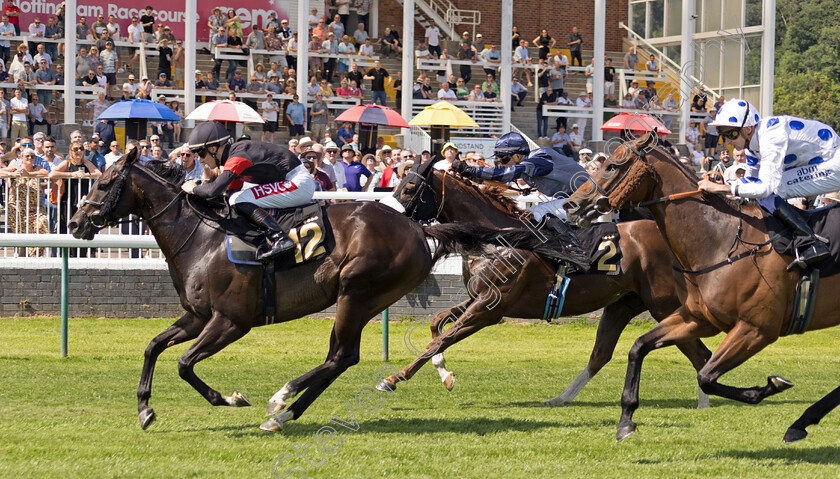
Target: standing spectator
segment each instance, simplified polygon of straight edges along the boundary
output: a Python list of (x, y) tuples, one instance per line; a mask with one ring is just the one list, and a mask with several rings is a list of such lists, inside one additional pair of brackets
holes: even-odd
[(583, 66), (581, 54), (582, 38), (578, 31), (578, 27), (573, 25), (572, 30), (570, 35), (568, 44), (571, 56), (571, 65), (574, 66), (576, 61), (578, 66)]
[[(358, 65), (352, 62), (350, 71), (347, 73), (346, 78), (351, 81), (351, 83), (355, 81), (357, 87), (362, 88), (363, 84), (362, 82), (364, 78), (364, 73), (358, 70)], [(351, 89), (353, 88), (351, 85)]]
[(467, 99), (470, 101), (480, 102), (486, 100), (480, 85), (476, 83), (472, 92), (470, 92)]
[[(88, 193), (92, 183), (91, 179), (101, 177), (101, 171), (93, 164), (85, 159), (84, 148), (81, 142), (75, 140), (71, 144), (67, 158), (49, 172), (50, 180), (73, 178), (77, 180), (67, 182), (67, 191), (60, 198), (58, 206), (58, 233), (63, 234), (67, 233), (67, 222), (77, 211), (79, 199)], [(88, 257), (88, 248), (70, 249), (70, 256), (75, 256), (77, 252), (80, 257)]]
[(209, 40), (211, 47), (214, 43), (213, 38), (214, 34), (219, 31), (220, 28), (226, 26), (226, 19), (222, 15), (221, 9), (218, 7), (214, 7), (209, 18), (207, 23), (208, 29), (210, 36)]
[[(41, 209), (39, 202), (31, 199), (42, 197), (44, 191), (42, 179), (47, 176), (48, 170), (35, 164), (35, 151), (28, 147), (22, 150), (19, 164), (2, 168), (0, 172), (4, 177), (8, 178), (8, 201), (6, 218), (8, 230), (14, 233), (38, 233), (45, 234), (49, 233), (48, 218)], [(41, 256), (44, 248), (17, 248), (15, 255)]]
[(145, 14), (140, 17), (140, 22), (143, 28), (145, 40), (145, 42), (150, 43), (154, 41), (155, 23), (155, 18), (152, 14), (154, 9), (150, 6), (145, 6)]
[[(101, 155), (106, 155), (112, 142), (116, 142), (115, 127), (115, 121), (111, 120), (97, 120), (94, 130), (94, 135), (98, 135), (100, 140), (99, 153)], [(102, 170), (107, 167), (107, 157), (106, 160), (106, 164), (101, 166)]]
[(109, 143), (109, 152), (104, 155), (105, 161), (105, 166), (106, 170), (124, 155), (120, 151), (119, 144), (115, 139)]
[(14, 27), (16, 36), (20, 36), (20, 15), (21, 11), (19, 7), (16, 6), (16, 0), (7, 0), (3, 13), (8, 19), (10, 24)]
[(343, 56), (338, 61), (338, 74), (343, 74), (350, 70), (350, 59), (343, 55), (351, 55), (356, 53), (355, 48), (351, 41), (349, 36), (344, 35), (337, 48), (337, 53)]
[[(638, 58), (635, 52), (635, 47), (632, 46), (628, 49), (628, 53), (624, 57), (624, 69), (632, 71), (638, 71), (636, 66), (638, 62)], [(634, 74), (629, 73), (626, 80), (628, 88), (631, 85)]]
[(371, 80), (372, 103), (375, 104), (378, 98), (382, 106), (386, 106), (386, 100), (387, 98), (385, 88), (385, 79), (390, 77), (389, 73), (385, 69), (381, 67), (381, 64), (377, 59), (374, 63), (374, 67), (370, 69), (364, 77), (365, 80)]
[[(250, 49), (262, 50), (266, 49), (266, 40), (265, 35), (258, 25), (254, 25), (251, 30), (246, 40), (245, 45)], [(254, 62), (259, 64), (262, 60), (262, 55), (254, 55)]]
[(49, 118), (49, 113), (47, 107), (39, 102), (38, 95), (34, 93), (30, 95), (30, 102), (28, 105), (29, 131), (33, 133), (35, 132), (35, 126), (40, 125), (46, 125), (47, 131), (47, 135), (52, 135), (52, 124)]
[(167, 77), (171, 77), (172, 73), (171, 68), (171, 64), (173, 53), (172, 49), (169, 47), (167, 38), (162, 38), (158, 46), (159, 56), (159, 66), (158, 73), (165, 73)]
[(212, 57), (214, 61), (214, 65), (212, 71), (215, 76), (219, 78), (221, 74), (220, 71), (223, 60), (217, 57), (216, 48), (227, 48), (227, 36), (225, 27), (220, 27), (212, 37), (210, 42)]
[(686, 130), (686, 134), (685, 139), (687, 145), (692, 153), (695, 149), (695, 147), (699, 142), (700, 133), (696, 125), (695, 119), (694, 121), (693, 119), (689, 121), (689, 126)]
[[(45, 38), (50, 39), (59, 39), (63, 37), (61, 28), (57, 24), (54, 16), (48, 17), (48, 22), (45, 28)], [(58, 59), (57, 44), (52, 42), (45, 42), (45, 50), (51, 59)], [(2, 35), (2, 29), (0, 26), (0, 35)]]
[(306, 109), (304, 105), (299, 102), (299, 96), (294, 93), (292, 102), (286, 107), (285, 116), (289, 123), (289, 133), (291, 137), (296, 138), (303, 136), (306, 117)]
[(172, 59), (174, 70), (173, 83), (174, 81), (175, 86), (184, 86), (186, 81), (185, 68), (185, 50), (183, 46), (183, 42), (181, 40), (177, 40), (175, 46)]
[(615, 73), (615, 68), (611, 66), (611, 61), (610, 57), (605, 59), (604, 76), (604, 92), (605, 96), (611, 94), (615, 94), (614, 81)]
[(336, 59), (335, 57), (338, 52), (336, 37), (333, 32), (328, 32), (326, 41), (321, 44), (321, 52), (330, 55), (324, 62), (324, 76), (327, 82), (332, 82), (336, 66)]
[(99, 14), (96, 21), (91, 25), (91, 29), (90, 34), (92, 40), (95, 41), (99, 40), (107, 29), (103, 14)]
[(533, 40), (534, 45), (539, 48), (538, 53), (538, 58), (541, 60), (547, 60), (551, 48), (555, 47), (556, 40), (549, 35), (546, 29), (542, 29), (539, 36)]
[(14, 96), (10, 101), (10, 110), (12, 117), (12, 123), (10, 135), (10, 139), (28, 136), (28, 128), (27, 117), (29, 113), (28, 104), (29, 103), (23, 95), (23, 90), (17, 87), (14, 92)]
[[(264, 101), (261, 106), (263, 118), (267, 121), (263, 124), (263, 129), (261, 139), (264, 143), (267, 138), (269, 143), (273, 143), (274, 139), (274, 134), (277, 128), (277, 120), (280, 109), (278, 105), (273, 99), (272, 93), (268, 93)], [(276, 74), (273, 79), (277, 79)]]
[(441, 54), (440, 41), (441, 34), (439, 28), (434, 24), (434, 20), (429, 19), (429, 26), (425, 30), (424, 36), (428, 44), (430, 54), (435, 58), (439, 58)]
[(553, 105), (557, 104), (557, 94), (548, 86), (542, 95), (541, 95), (537, 105), (537, 121), (538, 137), (541, 139), (546, 139), (548, 132), (548, 117), (544, 116), (543, 111), (543, 105)]
[(560, 65), (561, 68), (565, 71), (567, 71), (567, 67), (569, 66), (569, 60), (567, 56), (560, 51), (558, 51), (558, 52), (554, 57), (554, 61), (559, 61)]
[(44, 44), (39, 44), (37, 48), (38, 53), (33, 57), (33, 64), (37, 69), (41, 63), (41, 60), (45, 60), (48, 66), (51, 67), (53, 62), (52, 57), (46, 52), (46, 48)]
[(591, 58), (590, 64), (586, 66), (585, 70), (586, 84), (586, 89), (587, 93), (592, 93), (594, 89), (594, 80), (595, 68), (594, 63), (595, 59)]
[(362, 23), (357, 24), (357, 28), (353, 34), (353, 37), (357, 45), (361, 46), (369, 36), (365, 29), (365, 25)]
[(27, 62), (24, 65), (24, 70), (16, 74), (14, 79), (19, 87), (28, 88), (34, 88), (37, 84), (37, 80), (35, 72), (32, 68), (31, 64)]
[(540, 94), (541, 96), (550, 85), (550, 69), (549, 65), (545, 63), (545, 60), (540, 59), (538, 65), (536, 73), (537, 83), (539, 96)]
[(356, 0), (355, 5), (357, 9), (357, 17), (359, 22), (364, 25), (365, 29), (369, 29), (369, 13), (371, 4), (371, 0)]
[(514, 25), (512, 28), (511, 49), (514, 50), (519, 46), (522, 39), (521, 35), (518, 31), (518, 27)]
[(8, 137), (9, 120), (10, 108), (9, 101), (5, 99), (5, 89), (0, 89), (0, 141), (5, 141)]
[[(461, 60), (470, 60), (472, 63), (476, 63), (475, 50), (466, 42), (461, 42), (458, 58)], [(469, 83), (471, 79), (471, 71), (472, 65), (468, 64), (463, 64), (459, 66), (461, 78), (463, 78), (465, 84)]]
[[(587, 107), (591, 108), (592, 104), (588, 97), (588, 92), (582, 91), (576, 101), (576, 107)], [(587, 122), (587, 118), (578, 118), (576, 121), (580, 128), (579, 132), (582, 137), (585, 133), (585, 130)], [(574, 127), (573, 130), (574, 133)]]
[(567, 74), (566, 70), (561, 67), (559, 61), (555, 59), (554, 62), (554, 67), (549, 72), (549, 77), (551, 89), (559, 96), (563, 93), (565, 86), (565, 81)]
[(673, 90), (667, 94), (665, 101), (662, 104), (664, 112), (661, 119), (666, 128), (670, 129), (671, 124), (676, 114), (677, 114), (678, 103), (675, 99)]
[[(36, 72), (37, 85), (55, 85), (56, 81), (55, 76), (49, 65), (45, 59), (40, 59), (40, 67)], [(49, 105), (52, 101), (52, 94), (51, 90), (37, 89), (37, 94), (41, 103)]]
[(312, 105), (310, 117), (311, 119), (311, 135), (316, 142), (320, 142), (324, 137), (327, 125), (329, 121), (328, 114), (328, 105), (323, 101), (324, 95), (319, 91), (315, 96), (315, 100)]
[[(610, 93), (604, 101), (604, 108), (616, 108), (620, 105), (614, 93)], [(606, 112), (605, 111), (603, 121), (605, 122), (614, 115), (614, 113)]]
[(90, 35), (90, 28), (86, 22), (86, 17), (80, 15), (79, 22), (76, 26), (76, 38), (79, 40), (87, 40)]
[[(227, 44), (227, 48), (238, 49), (236, 50), (242, 51), (243, 45), (242, 38), (238, 34), (235, 28), (231, 27), (228, 29)], [(226, 72), (226, 78), (230, 79), (239, 66), (237, 59), (229, 59), (229, 66)]]
[[(37, 39), (46, 37), (46, 26), (42, 23), (40, 18), (36, 17), (33, 22), (28, 27), (30, 38)], [(30, 48), (35, 49), (42, 43), (29, 40)]]
[[(369, 182), (372, 177), (372, 173), (363, 165), (354, 159), (355, 152), (351, 145), (344, 145), (341, 149), (342, 164), (345, 180), (343, 187), (345, 191), (357, 192), (366, 190)], [(362, 185), (360, 179), (363, 174), (367, 178), (364, 185)]]
[[(497, 49), (495, 45), (492, 44), (487, 46), (480, 54), (481, 59), (486, 62), (495, 63), (501, 64), (501, 58), (500, 53)], [(496, 68), (492, 67), (489, 68), (485, 67), (484, 70), (487, 75), (492, 77), (495, 82), (496, 76)]]
[[(136, 15), (131, 18), (131, 23), (127, 30), (127, 39), (130, 44), (141, 44), (145, 42), (144, 33), (142, 25), (140, 25), (138, 17)], [(132, 51), (132, 55), (128, 63), (129, 71), (133, 71), (134, 65), (139, 58), (139, 48), (137, 48)]]
[[(522, 103), (527, 95), (527, 88), (518, 81), (517, 77), (512, 79), (511, 91), (512, 101), (516, 102), (516, 106), (523, 106)], [(486, 92), (487, 87), (491, 85), (486, 83), (485, 88)], [(514, 111), (513, 104), (511, 107), (511, 111)]]
[[(0, 23), (0, 37), (5, 37), (17, 35), (15, 28), (9, 21), (9, 18), (5, 13), (2, 17), (2, 23)], [(9, 61), (10, 51), (10, 44), (9, 40), (0, 40), (0, 59), (2, 59), (4, 64)]]
[[(526, 40), (520, 40), (520, 45), (516, 49), (513, 56), (513, 61), (518, 69), (523, 69), (528, 82), (527, 86), (529, 87), (533, 86), (531, 79), (530, 67), (532, 63), (528, 50)], [(516, 76), (516, 69), (514, 72), (514, 76)]]
[(108, 96), (110, 97), (112, 88), (116, 87), (117, 81), (117, 76), (116, 78), (117, 71), (118, 57), (116, 53), (112, 41), (107, 41), (105, 50), (100, 53), (101, 64), (105, 75), (107, 79), (107, 87), (106, 91)]
[(239, 92), (244, 91), (247, 89), (245, 80), (242, 77), (242, 72), (237, 69), (232, 77), (228, 81), (226, 85), (228, 92)]
[(161, 72), (158, 76), (158, 78), (154, 84), (154, 88), (170, 89), (172, 86), (165, 73)]
[(649, 61), (647, 62), (646, 63), (646, 68), (648, 72), (654, 73), (658, 73), (659, 71), (659, 67), (654, 55), (652, 53), (649, 57)]
[(717, 110), (711, 109), (703, 120), (703, 127), (705, 134), (705, 155), (708, 157), (713, 157), (716, 153), (716, 149), (719, 141), (719, 137), (717, 127), (712, 125), (717, 114)]

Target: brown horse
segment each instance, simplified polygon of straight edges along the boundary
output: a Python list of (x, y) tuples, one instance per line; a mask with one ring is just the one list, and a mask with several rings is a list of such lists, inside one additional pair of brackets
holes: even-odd
[[(167, 259), (174, 284), (186, 313), (175, 323), (151, 341), (147, 349), (138, 394), (138, 415), (144, 430), (156, 417), (148, 404), (156, 359), (168, 346), (196, 339), (177, 364), (180, 375), (214, 406), (246, 406), (251, 404), (238, 392), (225, 397), (202, 381), (194, 372), (194, 366), (247, 334), (254, 327), (264, 325), (262, 286), (263, 267), (237, 265), (228, 261), (225, 244), (227, 228), (246, 220), (221, 217), (204, 201), (183, 193), (179, 187), (184, 175), (183, 168), (153, 161), (144, 166), (137, 163), (135, 149), (100, 176), (69, 223), (69, 230), (78, 238), (91, 239), (100, 228), (132, 213), (145, 219)], [(326, 362), (283, 386), (268, 402), (267, 416), (285, 409), (286, 400), (303, 393), (289, 408), (260, 426), (263, 430), (281, 430), (285, 422), (298, 418), (343, 371), (358, 362), (361, 331), (372, 317), (416, 287), (426, 278), (436, 258), (454, 251), (482, 250), (485, 243), (509, 242), (513, 246), (537, 248), (547, 254), (579, 264), (581, 256), (564, 242), (542, 244), (526, 229), (504, 231), (484, 229), (421, 227), (383, 204), (355, 202), (331, 206), (325, 210), (332, 226), (324, 232), (333, 248), (326, 256), (276, 274), (277, 323), (291, 320), (338, 304)], [(427, 236), (439, 241), (434, 258), (430, 253)]]
[[(655, 146), (653, 134), (617, 147), (612, 158), (603, 165), (594, 181), (581, 186), (564, 205), (571, 218), (588, 218), (592, 211), (606, 207), (620, 208), (629, 204), (658, 199), (650, 208), (662, 233), (682, 268), (694, 272), (686, 275), (687, 295), (683, 305), (649, 332), (639, 337), (630, 350), (617, 439), (622, 440), (637, 429), (632, 417), (639, 404), (639, 385), (642, 360), (652, 350), (682, 342), (726, 332), (725, 340), (698, 374), (699, 386), (708, 393), (751, 404), (792, 387), (792, 382), (778, 376), (770, 376), (766, 386), (743, 388), (720, 384), (718, 379), (778, 339), (787, 329), (792, 313), (795, 286), (800, 276), (795, 272), (785, 272), (790, 260), (777, 253), (767, 244), (768, 236), (760, 209), (753, 205), (742, 205), (716, 195), (705, 194), (672, 201), (667, 200), (668, 195), (697, 190), (697, 177), (663, 149)], [(834, 294), (840, 283), (840, 275), (821, 279), (810, 331), (837, 325), (839, 321), (840, 298)], [(840, 403), (840, 386), (808, 409), (787, 431), (784, 437), (786, 443), (806, 438), (806, 427), (817, 422)]]
[[(570, 402), (611, 358), (621, 333), (632, 318), (647, 310), (659, 322), (679, 306), (670, 253), (653, 221), (641, 220), (618, 224), (622, 256), (619, 276), (594, 273), (577, 273), (572, 276), (562, 311), (563, 317), (576, 316), (604, 308), (597, 331), (595, 343), (587, 366), (567, 389), (543, 405), (558, 405)], [(409, 380), (431, 357), (448, 391), (454, 386), (454, 374), (446, 369), (443, 351), (483, 328), (500, 322), (503, 316), (536, 319), (543, 318), (546, 299), (555, 281), (556, 266), (549, 259), (529, 251), (509, 250), (494, 258), (479, 258), (463, 271), (469, 293), (463, 302), (436, 315), (430, 326), (432, 339), (423, 352), (397, 374), (384, 379), (377, 387), (391, 392), (399, 381)], [(409, 175), (398, 188), (398, 199), (413, 219), (426, 220), (433, 216), (442, 222), (465, 222), (490, 227), (517, 227), (530, 220), (530, 214), (519, 209), (514, 201), (503, 195), (501, 189), (493, 187), (479, 189), (467, 181), (423, 165)], [(691, 341), (679, 347), (699, 371), (712, 353), (699, 341)], [(700, 392), (700, 408), (708, 405), (708, 396)]]

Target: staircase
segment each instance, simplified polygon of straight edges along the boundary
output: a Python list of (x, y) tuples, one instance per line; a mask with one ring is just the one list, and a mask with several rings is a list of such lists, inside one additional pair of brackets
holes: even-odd
[[(450, 0), (415, 0), (415, 10), (414, 15), (416, 22), (424, 28), (428, 27), (429, 23), (428, 19), (432, 19), (441, 31), (442, 35), (452, 40), (456, 40), (461, 36), (457, 33), (459, 25), (473, 25), (473, 31), (475, 26), (480, 24), (480, 11), (476, 10), (466, 10), (458, 9)], [(395, 0), (401, 6), (405, 5), (403, 0)]]

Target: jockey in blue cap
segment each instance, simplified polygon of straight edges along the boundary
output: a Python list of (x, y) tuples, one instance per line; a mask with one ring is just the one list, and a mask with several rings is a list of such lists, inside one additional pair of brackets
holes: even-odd
[(703, 179), (699, 185), (704, 191), (716, 193), (730, 193), (736, 196), (758, 199), (759, 204), (790, 227), (798, 238), (797, 258), (788, 267), (789, 271), (828, 258), (829, 252), (824, 239), (816, 235), (795, 207), (786, 202), (784, 198), (818, 195), (840, 190), (840, 140), (837, 134), (830, 126), (815, 120), (804, 119), (786, 115), (761, 119), (758, 110), (746, 100), (734, 99), (725, 103), (720, 109), (712, 125), (717, 127), (726, 144), (738, 149), (746, 149), (747, 165), (758, 170), (757, 176), (746, 176), (730, 185), (721, 185)]
[(589, 174), (574, 159), (567, 157), (548, 147), (543, 147), (532, 150), (523, 136), (515, 132), (510, 132), (499, 138), (495, 144), (494, 155), (499, 166), (493, 167), (473, 167), (460, 160), (455, 160), (451, 166), (452, 170), (466, 177), (471, 177), (508, 183), (521, 178), (530, 186), (555, 199), (538, 205), (531, 210), (538, 221), (548, 213), (565, 220), (565, 214), (562, 204), (569, 195), (590, 178)]

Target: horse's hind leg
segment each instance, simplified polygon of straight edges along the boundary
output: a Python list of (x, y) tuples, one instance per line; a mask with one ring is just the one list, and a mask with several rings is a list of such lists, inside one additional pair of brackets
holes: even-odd
[(840, 387), (837, 387), (824, 397), (808, 408), (806, 410), (801, 417), (794, 422), (787, 431), (784, 437), (784, 442), (789, 443), (796, 442), (805, 439), (807, 435), (806, 427), (812, 425), (818, 424), (822, 418), (840, 404)]
[(621, 334), (631, 319), (647, 309), (639, 297), (631, 294), (605, 307), (597, 329), (595, 342), (587, 365), (574, 381), (558, 396), (541, 404), (548, 406), (555, 406), (571, 402), (586, 385), (611, 359)]
[(139, 387), (137, 392), (138, 400), (138, 413), (142, 429), (148, 428), (155, 419), (155, 414), (148, 404), (151, 394), (152, 383), (156, 361), (160, 354), (169, 347), (197, 337), (205, 323), (190, 313), (186, 313), (164, 331), (151, 340), (145, 351), (145, 357)]
[(242, 337), (250, 331), (250, 327), (244, 330), (230, 320), (218, 314), (215, 314), (203, 329), (196, 340), (178, 361), (178, 369), (180, 377), (186, 381), (214, 406), (250, 406), (250, 402), (238, 392), (234, 392), (231, 396), (223, 396), (217, 391), (211, 388), (194, 373), (195, 364), (215, 354)]
[(750, 388), (740, 388), (721, 384), (717, 382), (718, 378), (741, 364), (775, 340), (767, 337), (756, 327), (740, 320), (726, 337), (719, 347), (698, 374), (698, 381), (702, 390), (709, 394), (713, 394), (738, 401), (756, 405), (765, 398), (790, 388), (794, 385), (789, 381), (779, 376), (769, 376), (767, 386), (758, 386)]

